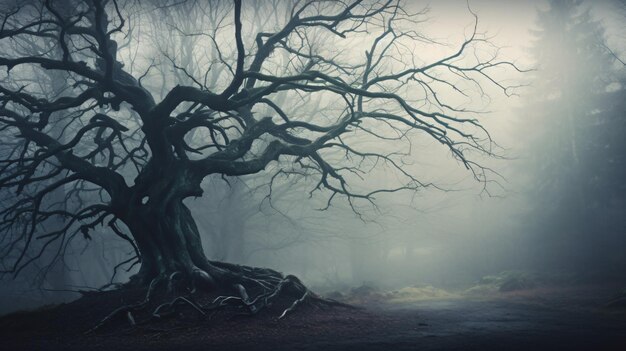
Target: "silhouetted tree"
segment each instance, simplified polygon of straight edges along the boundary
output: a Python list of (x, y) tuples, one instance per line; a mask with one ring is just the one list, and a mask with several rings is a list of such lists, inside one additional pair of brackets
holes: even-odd
[(604, 206), (600, 205), (621, 192), (621, 185), (607, 179), (620, 173), (623, 167), (613, 167), (612, 163), (624, 153), (614, 132), (623, 131), (624, 119), (620, 109), (615, 106), (615, 93), (610, 86), (616, 82), (613, 59), (606, 50), (604, 29), (600, 22), (594, 20), (589, 9), (585, 9), (580, 0), (555, 0), (549, 2), (549, 9), (539, 12), (532, 51), (537, 67), (527, 104), (523, 108), (525, 127), (523, 131), (528, 141), (529, 164), (523, 166), (534, 173), (530, 175), (532, 187), (530, 199), (532, 206), (527, 222), (531, 231), (545, 244), (534, 250), (542, 258), (536, 261), (541, 264), (558, 264), (573, 268), (580, 264), (579, 268), (591, 269), (601, 256), (607, 257), (606, 237), (610, 236), (602, 222)]
[[(455, 49), (432, 61), (421, 60), (416, 44), (436, 44), (415, 31), (423, 13), (409, 13), (396, 1), (317, 1), (276, 3), (270, 10), (284, 11), (286, 20), (278, 25), (268, 24), (249, 38), (244, 34), (242, 2), (218, 3), (229, 17), (217, 17), (215, 36), (192, 45), (214, 47), (217, 58), (195, 72), (216, 75), (213, 86), (185, 71), (190, 85), (152, 84), (150, 70), (159, 66), (155, 61), (143, 64), (143, 73), (137, 73), (140, 62), (121, 60), (123, 50), (159, 53), (141, 43), (142, 36), (127, 26), (127, 17), (135, 15), (135, 26), (143, 20), (137, 3), (99, 0), (73, 2), (71, 13), (59, 13), (56, 2), (48, 0), (42, 4), (18, 2), (6, 9), (0, 32), (0, 66), (7, 69), (0, 78), (0, 123), (3, 139), (0, 186), (8, 198), (4, 198), (1, 223), (3, 272), (15, 274), (39, 258), (50, 245), (80, 236), (88, 238), (94, 226), (105, 225), (135, 248), (137, 257), (128, 261), (141, 266), (129, 283), (144, 286), (183, 281), (185, 286), (213, 286), (236, 287), (247, 304), (246, 289), (261, 288), (265, 297), (272, 296), (287, 286), (303, 293), (307, 290), (295, 278), (273, 271), (208, 260), (203, 250), (198, 229), (184, 199), (203, 195), (201, 180), (211, 175), (238, 176), (270, 170), (272, 182), (282, 177), (302, 176), (315, 180), (314, 190), (326, 190), (329, 204), (342, 196), (357, 211), (359, 201), (373, 202), (377, 194), (407, 190), (412, 192), (427, 186), (405, 168), (405, 159), (412, 135), (421, 133), (439, 142), (481, 182), (488, 182), (487, 171), (470, 158), (472, 151), (492, 155), (492, 140), (476, 118), (477, 112), (461, 107), (485, 95), (482, 84), (493, 84), (508, 94), (511, 88), (498, 82), (496, 75), (503, 69), (518, 69), (512, 63), (498, 59), (498, 50), (475, 28)], [(71, 90), (59, 97), (46, 96), (32, 83), (39, 70), (62, 72)], [(383, 167), (397, 176), (398, 185), (365, 190), (360, 181), (371, 170)], [(77, 205), (63, 210), (43, 207), (46, 198), (61, 186), (69, 190), (66, 199)], [(323, 110), (291, 109), (294, 100), (318, 94), (325, 103)], [(26, 55), (20, 52), (20, 41), (52, 44), (59, 50)], [(39, 224), (55, 216), (64, 218), (64, 228), (47, 231)], [(323, 34), (330, 38), (322, 47), (312, 38)], [(383, 151), (385, 142), (401, 151)], [(358, 143), (356, 138), (370, 139), (370, 144)], [(183, 22), (169, 29), (181, 32)]]

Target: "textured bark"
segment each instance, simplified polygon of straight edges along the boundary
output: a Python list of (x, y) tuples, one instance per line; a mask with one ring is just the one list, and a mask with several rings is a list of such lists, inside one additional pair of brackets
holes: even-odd
[(137, 277), (146, 283), (155, 278), (161, 276), (166, 277), (178, 271), (189, 278), (198, 270), (210, 271), (211, 268), (204, 254), (197, 227), (187, 207), (178, 199), (167, 205), (155, 207), (149, 204), (141, 206), (134, 211), (131, 220), (127, 223), (138, 246), (142, 260), (140, 272)]

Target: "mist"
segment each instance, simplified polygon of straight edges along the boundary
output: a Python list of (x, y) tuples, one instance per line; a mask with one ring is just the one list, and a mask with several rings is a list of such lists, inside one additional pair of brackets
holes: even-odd
[[(343, 201), (336, 201), (325, 211), (324, 196), (310, 195), (310, 181), (284, 182), (269, 195), (267, 173), (228, 179), (213, 176), (202, 184), (209, 196), (187, 202), (198, 220), (208, 256), (236, 263), (274, 267), (298, 275), (314, 286), (330, 289), (337, 285), (375, 284), (394, 287), (421, 284), (447, 287), (473, 283), (484, 276), (510, 270), (557, 271), (603, 278), (623, 274), (626, 263), (623, 212), (623, 185), (610, 183), (624, 173), (620, 135), (605, 134), (622, 132), (624, 124), (621, 102), (624, 69), (602, 47), (611, 48), (618, 57), (624, 44), (622, 22), (623, 6), (608, 1), (583, 3), (571, 9), (563, 16), (587, 16), (599, 32), (588, 44), (598, 48), (584, 48), (588, 61), (580, 63), (571, 51), (581, 44), (575, 38), (568, 42), (542, 42), (562, 28), (547, 28), (540, 18), (560, 12), (559, 3), (482, 1), (440, 1), (428, 4), (410, 3), (409, 10), (424, 12), (424, 22), (415, 25), (425, 38), (450, 42), (461, 39), (473, 24), (473, 13), (477, 15), (479, 29), (490, 34), (505, 56), (528, 73), (506, 72), (503, 80), (515, 80), (517, 86), (505, 94), (489, 92), (488, 101), (465, 101), (483, 110), (478, 117), (497, 144), (493, 157), (479, 155), (479, 162), (493, 170), (488, 183), (480, 183), (441, 147), (419, 135), (412, 136), (412, 150), (403, 159), (427, 183), (435, 184), (420, 191), (377, 195), (375, 204), (354, 209)], [(116, 263), (126, 254), (109, 234), (97, 233), (90, 244), (77, 243), (62, 268), (65, 282), (70, 286), (96, 286), (105, 284), (112, 272), (106, 265)], [(122, 60), (132, 59), (137, 69), (148, 64), (148, 53), (156, 47), (141, 42), (121, 53)], [(562, 201), (580, 188), (589, 193), (579, 209), (566, 208)], [(577, 144), (585, 158), (572, 170), (567, 143)], [(368, 183), (387, 185), (393, 175), (373, 168)], [(418, 56), (426, 62), (447, 50), (446, 45), (425, 45), (429, 50)], [(7, 281), (4, 290), (17, 292), (26, 287), (18, 281)], [(558, 179), (582, 182), (554, 187), (546, 183)], [(576, 84), (559, 81), (558, 74), (564, 74)], [(23, 304), (45, 303), (45, 295)], [(124, 280), (131, 272), (119, 272), (114, 279)], [(596, 96), (577, 99), (587, 89)], [(574, 141), (567, 128), (581, 132)], [(13, 302), (4, 311), (23, 307)], [(597, 131), (587, 131), (594, 118)], [(598, 164), (612, 164), (610, 169), (599, 169)], [(150, 11), (147, 5), (131, 11)], [(576, 111), (552, 105), (575, 106)], [(583, 211), (584, 215), (571, 215), (570, 211)]]
[[(397, 33), (411, 33), (392, 44), (380, 71), (400, 72), (412, 64), (420, 68), (456, 52), (470, 36), (478, 36), (481, 44), (455, 62), (469, 69), (443, 68), (421, 85), (405, 77), (379, 90), (396, 92), (427, 113), (449, 113), (469, 121), (457, 127), (455, 119), (444, 124), (448, 132), (462, 136), (446, 144), (423, 130), (364, 120), (351, 132), (340, 136), (337, 145), (318, 150), (323, 162), (305, 163), (300, 156), (278, 157), (254, 174), (229, 175), (227, 171), (210, 173), (200, 182), (201, 191), (183, 199), (195, 221), (207, 259), (254, 267), (266, 267), (297, 277), (313, 291), (340, 299), (360, 299), (359, 293), (387, 295), (407, 288), (430, 289), (433, 294), (467, 296), (559, 286), (602, 286), (615, 292), (626, 283), (626, 114), (626, 30), (626, 4), (621, 1), (445, 1), (406, 1), (406, 20), (398, 24)], [(177, 86), (192, 86), (215, 91), (227, 90), (237, 71), (238, 44), (232, 38), (234, 27), (231, 2), (150, 2), (120, 2), (119, 15), (128, 19), (123, 30), (110, 35), (117, 41), (116, 61), (160, 102)], [(122, 285), (141, 270), (125, 226), (114, 227), (107, 221), (75, 228), (77, 233), (62, 239), (17, 274), (10, 268), (17, 254), (8, 250), (4, 258), (0, 298), (0, 314), (76, 300), (82, 292)], [(263, 69), (278, 77), (304, 72), (317, 55), (345, 64), (331, 72), (348, 79), (371, 52), (372, 41), (385, 30), (368, 23), (345, 36), (332, 30), (303, 31), (289, 42), (294, 48), (310, 50), (310, 57), (276, 49)], [(251, 118), (269, 117), (274, 121), (288, 118), (321, 126), (290, 135), (289, 143), (315, 139), (348, 106), (385, 111), (368, 96), (347, 103), (351, 93), (300, 88), (272, 94), (284, 117), (269, 103), (250, 112)], [(244, 5), (241, 11), (241, 45), (250, 50), (260, 44), (256, 33), (272, 33), (289, 21), (293, 3), (279, 1)], [(40, 68), (3, 71), (1, 81), (33, 80), (26, 87), (42, 98), (53, 89), (58, 96), (69, 96), (64, 77)], [(136, 112), (128, 113), (112, 99), (98, 108), (130, 130), (129, 139), (138, 145), (146, 132)], [(221, 150), (213, 130), (200, 128), (182, 136), (191, 162), (211, 157), (211, 148), (203, 146), (212, 138)], [(78, 208), (90, 197), (112, 201), (111, 197), (85, 185), (83, 196), (67, 187), (61, 197), (67, 209)], [(249, 157), (260, 155), (282, 136), (270, 133), (251, 142)], [(62, 143), (70, 142), (75, 132), (62, 117), (49, 134)], [(129, 164), (115, 169), (130, 187), (140, 179), (141, 169)], [(2, 158), (14, 156), (10, 127), (1, 129)], [(14, 199), (14, 188), (2, 188), (2, 209), (9, 209)], [(23, 42), (5, 42), (2, 46), (18, 52), (31, 50)], [(236, 124), (232, 121), (222, 132), (224, 146)], [(7, 15), (16, 2), (4, 1), (2, 12)], [(196, 107), (190, 104), (175, 110), (180, 116)], [(2, 248), (13, 247), (9, 228)], [(63, 225), (46, 218), (43, 229)], [(25, 22), (37, 11), (26, 8), (22, 15)], [(324, 167), (341, 170), (342, 179)], [(237, 92), (245, 99), (255, 90)], [(252, 50), (244, 59), (248, 66), (253, 58)], [(111, 26), (121, 23), (111, 15)], [(29, 260), (38, 250), (25, 254)], [(93, 164), (107, 166), (104, 159)]]

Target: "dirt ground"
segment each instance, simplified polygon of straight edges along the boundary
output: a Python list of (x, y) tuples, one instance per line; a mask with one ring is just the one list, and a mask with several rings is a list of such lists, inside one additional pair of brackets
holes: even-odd
[(252, 317), (226, 313), (201, 317), (190, 310), (184, 310), (182, 315), (159, 322), (131, 327), (123, 316), (94, 333), (84, 333), (116, 306), (119, 296), (89, 296), (69, 304), (23, 313), (11, 314), (0, 319), (0, 350), (292, 350), (626, 350), (626, 313), (602, 308), (616, 290), (591, 287), (577, 288), (541, 288), (492, 296), (430, 298), (390, 303), (378, 301), (358, 310), (335, 308), (322, 310), (311, 307), (304, 307), (280, 321), (276, 318), (288, 302), (277, 302), (272, 308)]

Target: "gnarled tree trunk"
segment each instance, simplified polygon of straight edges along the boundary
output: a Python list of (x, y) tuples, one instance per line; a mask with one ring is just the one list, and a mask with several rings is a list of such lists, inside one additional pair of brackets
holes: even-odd
[(196, 176), (189, 168), (189, 164), (179, 161), (173, 161), (157, 166), (158, 162), (152, 162), (137, 178), (131, 192), (116, 202), (117, 215), (128, 227), (135, 242), (141, 258), (141, 267), (138, 273), (131, 279), (131, 283), (137, 283), (141, 285), (149, 285), (153, 280), (167, 279), (171, 280), (175, 275), (193, 283), (201, 282), (206, 285), (216, 284), (214, 278), (225, 278), (225, 271), (212, 265), (205, 255), (196, 223), (190, 211), (183, 202), (185, 198), (193, 195), (197, 196), (202, 194), (200, 186), (201, 177)]
[(197, 226), (189, 210), (183, 203), (181, 199), (173, 199), (170, 203), (153, 205), (149, 202), (131, 209), (127, 223), (137, 244), (141, 257), (141, 269), (134, 279), (145, 284), (156, 278), (166, 278), (176, 273), (180, 273), (185, 277), (192, 279), (204, 278), (205, 282), (211, 283), (211, 276), (220, 274), (220, 271), (210, 264), (204, 253)]

